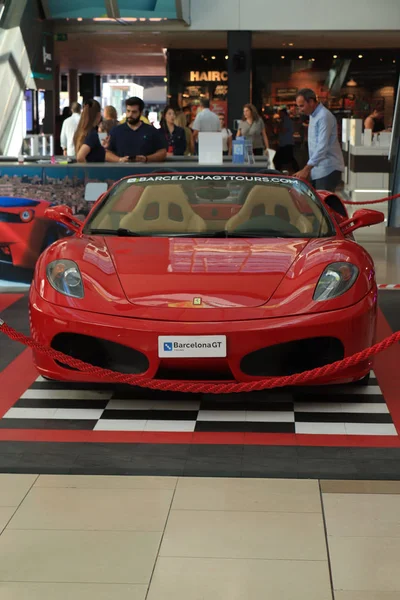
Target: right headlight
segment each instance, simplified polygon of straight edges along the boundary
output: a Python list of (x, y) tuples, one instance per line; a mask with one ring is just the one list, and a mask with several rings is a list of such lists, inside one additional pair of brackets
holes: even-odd
[(335, 298), (342, 295), (350, 289), (356, 280), (359, 273), (358, 268), (353, 264), (345, 262), (337, 262), (327, 266), (321, 276), (317, 284), (313, 297), (314, 301), (323, 301)]
[(49, 282), (56, 291), (67, 296), (78, 298), (84, 298), (84, 291), (82, 277), (78, 265), (74, 262), (70, 260), (57, 260), (47, 264), (47, 278)]

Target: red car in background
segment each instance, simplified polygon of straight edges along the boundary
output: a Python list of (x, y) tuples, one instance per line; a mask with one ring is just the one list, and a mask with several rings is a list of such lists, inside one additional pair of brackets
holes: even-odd
[(13, 275), (13, 268), (18, 268), (15, 274), (21, 270), (33, 271), (37, 260), (42, 251), (55, 241), (67, 235), (67, 228), (60, 223), (56, 223), (45, 216), (46, 210), (51, 206), (49, 202), (42, 200), (12, 197), (0, 197), (0, 279), (3, 275), (8, 278)]
[[(79, 222), (68, 207), (50, 208), (46, 214), (76, 231), (72, 238), (55, 243), (39, 257), (30, 294), (30, 322), (34, 340), (97, 366), (156, 379), (245, 381), (300, 372), (334, 362), (372, 345), (375, 339), (377, 292), (373, 261), (365, 249), (355, 242), (353, 230), (383, 221), (383, 213), (360, 209), (350, 218), (339, 196), (315, 191), (303, 181), (278, 174), (231, 173), (222, 171), (206, 174), (177, 172), (171, 175), (151, 175), (123, 178), (99, 199), (84, 223)], [(33, 356), (41, 376), (68, 381), (91, 381), (91, 375), (77, 371), (38, 352)], [(314, 383), (358, 382), (368, 377), (372, 362), (366, 361), (338, 375)]]

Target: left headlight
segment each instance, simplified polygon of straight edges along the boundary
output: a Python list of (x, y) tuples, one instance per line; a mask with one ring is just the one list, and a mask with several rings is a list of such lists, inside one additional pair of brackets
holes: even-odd
[(358, 276), (359, 272), (358, 268), (353, 264), (345, 262), (337, 262), (327, 266), (321, 276), (317, 284), (313, 297), (314, 301), (322, 301), (332, 299), (342, 295), (349, 290), (356, 280)]
[(79, 298), (84, 298), (84, 291), (82, 277), (78, 265), (74, 262), (70, 260), (57, 260), (48, 264), (46, 271), (48, 281), (54, 289), (64, 295)]

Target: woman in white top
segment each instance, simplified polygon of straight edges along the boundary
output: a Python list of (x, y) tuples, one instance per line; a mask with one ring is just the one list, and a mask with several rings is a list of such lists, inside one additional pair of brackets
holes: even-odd
[(222, 113), (221, 115), (220, 113), (219, 118), (221, 126), (221, 130), (223, 143), (223, 154), (226, 155), (232, 155), (232, 133), (229, 129), (225, 127), (225, 117)]
[(254, 105), (250, 104), (245, 104), (243, 111), (243, 118), (240, 122), (237, 137), (242, 136), (252, 141), (254, 155), (263, 155), (264, 153), (268, 154), (267, 151), (269, 147), (269, 143), (263, 120), (259, 115)]

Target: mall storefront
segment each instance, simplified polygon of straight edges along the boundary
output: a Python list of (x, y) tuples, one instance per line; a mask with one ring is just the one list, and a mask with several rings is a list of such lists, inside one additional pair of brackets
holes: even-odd
[[(334, 50), (301, 50), (288, 47), (280, 49), (252, 49), (251, 64), (252, 75), (247, 97), (264, 115), (267, 121), (271, 119), (279, 106), (286, 105), (297, 124), (296, 131), (299, 136), (303, 136), (304, 132), (295, 110), (295, 99), (297, 91), (305, 86), (316, 90), (319, 97), (337, 117), (339, 125), (343, 117), (366, 118), (376, 105), (384, 111), (385, 127), (390, 127), (392, 122), (399, 66), (399, 50)], [(194, 114), (202, 97), (209, 97), (215, 112), (228, 112), (228, 93), (236, 83), (228, 80), (228, 59), (227, 50), (179, 50), (171, 49), (168, 53), (167, 75), (168, 79), (168, 99), (174, 105), (182, 107), (190, 105)], [(229, 127), (235, 130), (235, 120), (240, 119), (242, 114), (229, 115)]]
[(195, 117), (201, 98), (210, 98), (211, 108), (214, 112), (227, 116), (228, 106), (228, 77), (227, 62), (228, 58), (226, 50), (211, 51), (185, 50), (169, 50), (167, 63), (168, 97), (169, 102), (174, 106), (182, 108), (190, 105), (192, 112), (192, 117)]

